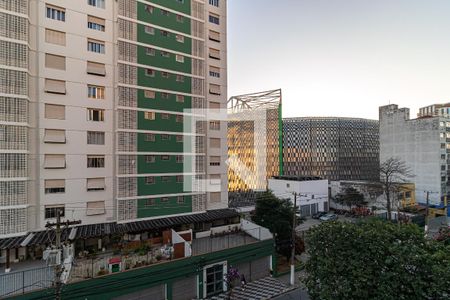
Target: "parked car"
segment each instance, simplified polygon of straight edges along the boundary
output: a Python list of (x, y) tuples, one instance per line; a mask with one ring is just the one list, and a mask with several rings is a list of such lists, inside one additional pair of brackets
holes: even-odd
[(338, 216), (334, 214), (330, 213), (324, 215), (319, 218), (322, 221), (330, 221), (337, 220), (338, 218)]
[(314, 214), (312, 216), (313, 219), (318, 219), (323, 216), (327, 214), (327, 212), (322, 211), (318, 211), (320, 212), (317, 212)]

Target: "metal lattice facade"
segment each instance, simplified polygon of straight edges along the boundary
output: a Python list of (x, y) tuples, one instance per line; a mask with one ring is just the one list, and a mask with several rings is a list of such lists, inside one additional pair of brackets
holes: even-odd
[(283, 167), (285, 175), (302, 176), (318, 176), (330, 180), (372, 180), (377, 181), (379, 177), (377, 170), (379, 163), (379, 128), (378, 121), (374, 120), (346, 118), (327, 118), (316, 117), (312, 118), (288, 118), (283, 120)]

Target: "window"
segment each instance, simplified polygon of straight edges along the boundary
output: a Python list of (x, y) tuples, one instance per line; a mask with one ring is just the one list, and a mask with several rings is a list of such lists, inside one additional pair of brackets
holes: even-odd
[(105, 8), (105, 0), (88, 0), (88, 4), (92, 6), (94, 6), (100, 8)]
[(64, 217), (65, 213), (65, 210), (64, 205), (48, 205), (50, 206), (45, 206), (45, 219), (56, 218), (57, 216), (57, 210), (59, 211), (59, 215), (60, 217)]
[(65, 180), (63, 179), (50, 179), (44, 181), (44, 188), (45, 194), (56, 194), (65, 193)]
[(169, 94), (165, 92), (162, 92), (161, 94), (161, 98), (164, 99), (169, 99)]
[(154, 99), (156, 94), (155, 91), (153, 91), (145, 90), (144, 93), (144, 97), (148, 99)]
[(44, 169), (62, 169), (66, 168), (66, 162), (65, 155), (63, 154), (45, 154), (44, 157)]
[(88, 39), (88, 45), (87, 49), (90, 53), (91, 52), (103, 54), (105, 53), (105, 43), (101, 41), (94, 40)]
[(176, 142), (183, 142), (183, 136), (181, 135), (177, 135), (176, 138)]
[(210, 66), (209, 69), (209, 75), (212, 77), (220, 78), (220, 68), (212, 66)]
[(162, 36), (167, 37), (169, 37), (169, 32), (164, 30), (161, 30), (160, 32)]
[(183, 95), (176, 95), (176, 102), (178, 102), (183, 103), (185, 98), (184, 97)]
[(45, 129), (44, 138), (44, 143), (66, 143), (65, 130), (57, 129)]
[(220, 166), (220, 156), (210, 156), (210, 166)]
[(217, 203), (221, 201), (221, 193), (219, 192), (211, 192), (210, 195), (210, 202), (215, 203)]
[(144, 205), (145, 207), (154, 206), (155, 204), (155, 200), (153, 199), (146, 199)]
[(90, 145), (105, 145), (105, 132), (93, 131), (88, 131), (87, 134), (87, 144)]
[(182, 55), (178, 55), (177, 53), (176, 57), (176, 61), (182, 63), (184, 63), (184, 56)]
[(154, 10), (154, 7), (150, 5), (145, 5), (145, 11), (148, 13), (152, 14)]
[(177, 175), (176, 178), (176, 182), (178, 183), (182, 183), (184, 180), (184, 176), (182, 175)]
[(105, 76), (106, 75), (106, 71), (105, 64), (93, 62), (88, 61), (87, 64), (87, 73), (93, 75)]
[(167, 155), (161, 155), (161, 160), (166, 161), (168, 161), (169, 160), (169, 156)]
[(146, 50), (146, 55), (155, 56), (156, 51), (154, 50), (156, 49), (150, 48), (147, 47)]
[(180, 15), (177, 14), (176, 17), (177, 22), (182, 23), (184, 22), (184, 17)]
[(165, 113), (161, 113), (161, 119), (168, 120), (169, 118), (169, 114)]
[(149, 176), (145, 178), (145, 182), (147, 185), (154, 184), (155, 184), (155, 177), (151, 176)]
[(209, 108), (212, 109), (220, 109), (221, 107), (220, 108), (220, 103), (218, 102), (211, 102), (213, 101), (209, 102)]
[(87, 178), (87, 191), (104, 191), (106, 187), (105, 180), (105, 178), (101, 177), (103, 178)]
[(161, 14), (161, 15), (168, 16), (169, 16), (169, 12), (166, 10), (162, 9), (160, 10)]
[(56, 69), (61, 70), (65, 70), (66, 68), (66, 60), (64, 56), (55, 55), (47, 53), (45, 55), (45, 67), (48, 68)]
[(101, 215), (106, 213), (105, 205), (105, 201), (94, 201), (90, 202), (87, 202), (87, 206), (86, 215), (90, 216), (91, 215)]
[(211, 121), (210, 120), (209, 125), (210, 130), (220, 130), (220, 121)]
[(168, 176), (162, 176), (161, 178), (162, 182), (167, 182), (165, 183), (170, 182), (170, 177)]
[(45, 118), (50, 119), (66, 120), (65, 119), (65, 106), (61, 105), (47, 104), (45, 104)]
[(220, 50), (212, 48), (209, 48), (209, 57), (215, 59), (220, 60)]
[(88, 16), (88, 28), (91, 29), (100, 31), (104, 32), (105, 30), (105, 19), (100, 18), (92, 16)]
[(441, 171), (445, 171), (446, 169), (446, 165), (441, 165)]
[(49, 93), (58, 94), (66, 94), (66, 82), (61, 80), (47, 79), (45, 79), (45, 86), (44, 88), (45, 92)]
[(445, 182), (446, 180), (446, 176), (442, 176), (441, 179), (442, 182)]
[(441, 154), (441, 159), (444, 160), (446, 159), (446, 155), (445, 154)]
[(215, 24), (219, 25), (219, 16), (215, 14), (209, 14), (209, 22)]
[(88, 121), (95, 121), (97, 122), (104, 121), (104, 115), (105, 111), (103, 109), (99, 109), (89, 108), (87, 109), (88, 115)]
[(162, 197), (161, 200), (161, 202), (168, 202), (169, 201), (169, 197)]
[(105, 99), (105, 87), (99, 86), (88, 85), (88, 98), (93, 99)]
[(105, 156), (103, 155), (88, 155), (87, 158), (87, 168), (104, 168), (105, 166)]
[(146, 133), (148, 134), (145, 134), (145, 140), (149, 142), (154, 142), (155, 140), (155, 134), (150, 133)]
[(162, 57), (170, 58), (168, 57), (170, 57), (170, 53), (165, 51), (162, 51), (160, 52)]
[(155, 163), (156, 159), (157, 158), (153, 155), (146, 155), (145, 157), (146, 163)]
[(176, 75), (176, 81), (179, 82), (184, 82), (184, 76), (182, 75)]
[(146, 111), (148, 112), (144, 112), (144, 119), (149, 120), (155, 120), (155, 112), (150, 112)]
[(176, 158), (176, 162), (179, 163), (183, 163), (184, 159), (184, 156), (182, 155), (177, 155)]
[(167, 72), (163, 72), (165, 71), (161, 72), (161, 76), (164, 78), (169, 78), (169, 73)]
[(215, 95), (221, 95), (221, 92), (220, 85), (214, 84), (209, 84), (209, 93)]
[(219, 7), (219, 0), (209, 0), (209, 4), (214, 6)]
[(210, 30), (209, 31), (209, 40), (216, 41), (216, 42), (220, 42), (220, 33), (216, 31)]
[(176, 115), (176, 122), (181, 123), (183, 122), (183, 115)]
[(177, 34), (176, 37), (176, 41), (182, 43), (184, 43), (184, 36)]
[(65, 9), (63, 8), (47, 4), (46, 7), (46, 17), (51, 19), (65, 22)]
[(152, 35), (156, 34), (155, 33), (155, 29), (153, 27), (149, 26), (146, 26), (144, 27), (145, 33)]
[(161, 137), (162, 140), (170, 140), (170, 136), (167, 134), (162, 134)]
[(48, 43), (64, 46), (66, 45), (66, 36), (65, 32), (58, 31), (49, 29), (45, 29), (45, 41)]
[(152, 69), (146, 69), (146, 76), (153, 77), (155, 76), (155, 71)]
[(219, 148), (221, 147), (221, 143), (220, 138), (210, 138), (210, 147), (213, 148)]
[(406, 199), (411, 198), (411, 193), (412, 192), (408, 191), (406, 192), (405, 193), (405, 198), (408, 198)]
[(184, 204), (185, 203), (184, 196), (177, 196), (177, 204)]

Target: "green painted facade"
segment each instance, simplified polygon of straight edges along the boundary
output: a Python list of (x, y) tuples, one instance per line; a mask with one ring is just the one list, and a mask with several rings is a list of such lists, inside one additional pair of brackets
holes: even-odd
[[(163, 284), (167, 284), (167, 292), (168, 300), (172, 300), (172, 284), (187, 277), (195, 276), (199, 276), (199, 280), (198, 289), (200, 293), (199, 297), (203, 299), (203, 268), (204, 266), (225, 261), (232, 266), (244, 262), (250, 262), (257, 259), (270, 256), (275, 254), (273, 240), (267, 240), (247, 245), (206, 254), (182, 259), (167, 263), (163, 263), (93, 279), (83, 281), (64, 286), (62, 294), (62, 299), (66, 300), (81, 299), (85, 300), (96, 299), (112, 299), (116, 297), (129, 294), (155, 286)], [(16, 297), (15, 299), (31, 300), (40, 299), (54, 299), (53, 290), (49, 289)]]
[[(138, 67), (137, 78), (137, 85), (143, 88), (168, 91), (164, 93), (154, 91), (154, 96), (146, 94), (141, 88), (138, 92), (138, 108), (155, 110), (155, 119), (146, 118), (145, 111), (139, 111), (137, 119), (137, 130), (168, 132), (168, 134), (154, 133), (151, 138), (145, 133), (139, 133), (137, 141), (137, 151), (146, 153), (138, 156), (137, 165), (138, 174), (162, 174), (166, 173), (181, 174), (185, 171), (191, 172), (192, 168), (182, 165), (191, 159), (184, 158), (184, 162), (177, 161), (177, 155), (183, 152), (185, 143), (191, 143), (187, 139), (182, 141), (175, 133), (184, 133), (183, 123), (189, 120), (187, 116), (181, 117), (182, 110), (192, 108), (192, 97), (186, 95), (192, 93), (192, 59), (188, 56), (192, 53), (191, 22), (189, 16), (191, 12), (191, 0), (152, 0), (147, 3), (137, 2), (137, 19), (143, 23), (137, 23), (137, 40), (140, 44), (137, 49), (137, 63), (143, 67)], [(192, 196), (186, 196), (183, 203), (177, 203), (177, 197), (171, 197), (163, 202), (161, 198), (154, 198), (155, 195), (183, 194), (183, 182), (177, 182), (177, 177), (173, 175), (167, 176), (154, 176), (154, 183), (149, 184), (146, 177), (138, 177), (137, 184), (138, 196), (151, 196), (152, 202), (142, 199), (138, 199), (138, 218), (158, 216), (192, 212)], [(169, 155), (168, 159), (162, 159), (162, 155), (156, 155), (151, 160), (146, 155), (155, 152)], [(161, 9), (151, 4), (163, 6), (178, 13)], [(157, 69), (168, 70), (163, 72)], [(191, 177), (185, 176), (185, 180)]]

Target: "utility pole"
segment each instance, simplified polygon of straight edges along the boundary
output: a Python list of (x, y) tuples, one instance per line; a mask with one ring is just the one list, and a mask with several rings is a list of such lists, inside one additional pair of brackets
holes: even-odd
[(427, 191), (426, 194), (426, 207), (425, 224), (425, 236), (428, 232), (429, 220), (429, 193), (431, 192)]
[(292, 237), (292, 245), (291, 260), (290, 279), (290, 284), (293, 285), (295, 284), (295, 246), (296, 230), (295, 232), (296, 224), (296, 208), (297, 194), (298, 193), (294, 192), (294, 209), (293, 218)]
[[(56, 243), (56, 248), (58, 251), (58, 255), (60, 259), (59, 263), (57, 261), (54, 271), (54, 276), (55, 296), (55, 300), (61, 300), (61, 289), (62, 285), (61, 281), (61, 277), (63, 270), (62, 265), (63, 259), (62, 255), (61, 238), (61, 209), (57, 207), (56, 212), (56, 223), (52, 223), (48, 222), (45, 227), (50, 228), (55, 227)], [(68, 221), (68, 220), (62, 224), (66, 226), (81, 224), (81, 221)]]

